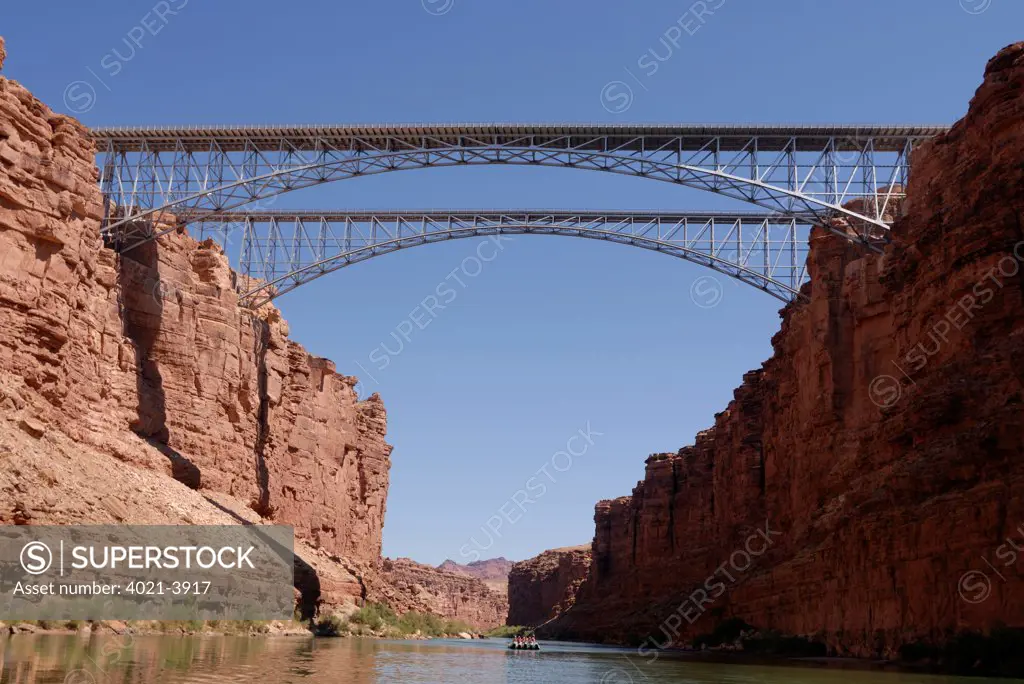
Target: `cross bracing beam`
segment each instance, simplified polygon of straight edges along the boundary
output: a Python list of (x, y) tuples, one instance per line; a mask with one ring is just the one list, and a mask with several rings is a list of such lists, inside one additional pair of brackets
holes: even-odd
[(762, 290), (785, 302), (800, 296), (800, 287), (807, 279), (806, 260), (812, 216), (789, 216), (760, 212), (606, 212), (550, 210), (466, 211), (284, 211), (198, 215), (193, 221), (193, 232), (225, 232), (225, 224), (242, 231), (238, 285), (242, 305), (255, 308), (330, 272), (394, 251), (445, 240), (483, 236), (536, 234), (570, 236), (614, 242), (660, 252), (708, 267)]
[(568, 167), (643, 177), (714, 192), (790, 216), (812, 216), (823, 225), (834, 226), (834, 219), (844, 219), (840, 235), (869, 245), (885, 239), (908, 180), (910, 153), (918, 143), (947, 129), (933, 126), (694, 126), (453, 124), (424, 126), (216, 127), (97, 129), (91, 134), (99, 149), (102, 188), (107, 207), (103, 231), (124, 250), (158, 235), (152, 216), (166, 211), (187, 224), (197, 216), (229, 211), (281, 193), (343, 179), (409, 169), (486, 164)]

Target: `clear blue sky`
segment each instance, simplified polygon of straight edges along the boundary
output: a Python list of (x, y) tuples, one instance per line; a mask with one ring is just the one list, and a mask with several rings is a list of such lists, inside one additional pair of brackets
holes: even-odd
[[(950, 123), (962, 115), (992, 53), (1023, 36), (1024, 4), (1017, 0), (706, 1), (716, 11), (701, 25), (690, 18), (670, 57), (649, 77), (637, 62), (649, 49), (668, 55), (660, 40), (691, 6), (689, 2), (604, 0), (397, 0), (383, 2), (166, 0), (163, 22), (150, 13), (155, 3), (108, 0), (101, 3), (8, 3), (0, 23), (9, 54), (5, 71), (61, 112), (68, 84), (83, 80), (96, 90), (95, 103), (80, 117), (87, 125), (230, 124), (385, 122), (723, 122)], [(404, 319), (477, 245), (468, 239), (409, 250), (339, 271), (279, 300), (295, 339), (382, 394), (389, 411), (389, 439), (394, 445), (384, 553), (437, 564), (447, 557), (467, 561), (464, 545), (490, 546), (479, 555), (527, 558), (547, 548), (590, 542), (595, 501), (629, 494), (648, 454), (687, 445), (725, 407), (743, 374), (767, 357), (780, 303), (764, 294), (720, 277), (724, 290), (719, 306), (701, 310), (688, 297), (694, 280), (710, 271), (650, 252), (578, 239), (521, 236), (458, 293), (457, 299), (378, 373), (368, 357)], [(637, 179), (559, 169), (477, 167), (427, 170), (357, 179), (280, 197), (275, 208), (479, 208), (702, 209), (734, 206), (715, 196)], [(480, 529), (545, 463), (554, 477), (543, 496), (518, 508), (492, 544)], [(552, 468), (552, 456), (590, 422), (593, 442), (565, 473)], [(635, 97), (628, 111), (613, 114), (602, 105), (602, 88), (616, 79), (631, 83)], [(144, 22), (150, 26), (133, 56), (123, 40)]]

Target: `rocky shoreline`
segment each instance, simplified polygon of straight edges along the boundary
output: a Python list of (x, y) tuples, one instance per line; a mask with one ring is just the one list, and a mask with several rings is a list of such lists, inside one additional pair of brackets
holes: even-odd
[(30, 621), (0, 622), (0, 635), (79, 636), (87, 637), (93, 635), (174, 636), (237, 636), (260, 637), (325, 637), (420, 640), (443, 639), (457, 639), (466, 640), (489, 639), (487, 635), (474, 632), (461, 631), (448, 634), (430, 635), (415, 632), (407, 634), (386, 630), (367, 629), (357, 632), (331, 633), (310, 622), (295, 621), (220, 621), (214, 622), (188, 621), (69, 621), (51, 620), (47, 621)]

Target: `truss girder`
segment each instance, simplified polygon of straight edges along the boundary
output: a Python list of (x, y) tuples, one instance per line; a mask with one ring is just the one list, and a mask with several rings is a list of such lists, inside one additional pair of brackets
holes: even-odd
[(659, 252), (699, 264), (749, 284), (785, 302), (799, 296), (801, 285), (807, 281), (806, 258), (812, 217), (753, 212), (698, 212), (684, 213), (535, 211), (325, 212), (266, 212), (209, 214), (196, 216), (192, 230), (224, 232), (224, 224), (240, 229), (242, 237), (238, 285), (242, 305), (255, 308), (317, 278), (350, 265), (398, 250), (445, 240), (483, 236), (532, 234), (572, 236), (630, 245)]
[(846, 219), (842, 235), (869, 243), (884, 239), (907, 182), (910, 154), (917, 143), (943, 130), (937, 127), (607, 127), (449, 126), (443, 127), (323, 127), (275, 129), (133, 129), (93, 131), (100, 153), (101, 182), (107, 210), (103, 231), (126, 249), (155, 236), (153, 216), (167, 211), (180, 223), (189, 223), (198, 216), (229, 211), (284, 192), (348, 178), (409, 169), (484, 164), (569, 167), (643, 177), (714, 192), (790, 216), (811, 216), (826, 226), (836, 218)]

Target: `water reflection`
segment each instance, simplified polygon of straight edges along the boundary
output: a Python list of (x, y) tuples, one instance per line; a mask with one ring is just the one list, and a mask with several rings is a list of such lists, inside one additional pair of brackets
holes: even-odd
[(316, 639), (301, 637), (151, 637), (19, 635), (0, 639), (0, 684), (160, 684), (259, 682), (270, 684), (325, 682), (352, 684), (656, 684), (671, 682), (693, 684), (932, 684), (1010, 681), (954, 678), (871, 672), (716, 664), (665, 658), (647, 664), (632, 651), (570, 644), (545, 643), (543, 652), (509, 651), (501, 640), (467, 642), (455, 641), (392, 642), (354, 639)]

